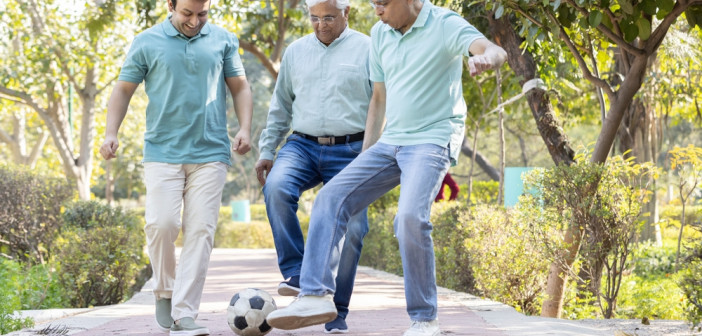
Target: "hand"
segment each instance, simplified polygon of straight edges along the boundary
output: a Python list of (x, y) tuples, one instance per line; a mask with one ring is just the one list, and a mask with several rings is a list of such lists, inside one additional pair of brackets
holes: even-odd
[(260, 160), (256, 163), (255, 168), (257, 174), (257, 178), (259, 182), (262, 186), (265, 185), (267, 175), (270, 171), (272, 169), (273, 161), (269, 160), (261, 159), (263, 160)]
[(233, 139), (231, 143), (232, 151), (240, 155), (243, 155), (250, 151), (251, 147), (250, 142), (250, 137), (249, 133), (244, 131), (240, 130)]
[(480, 55), (475, 55), (469, 58), (468, 63), (470, 74), (471, 76), (475, 76), (483, 72), (492, 68), (493, 67), (493, 63), (490, 58), (488, 54), (482, 54)]
[(116, 152), (119, 147), (119, 143), (118, 139), (114, 136), (106, 136), (105, 140), (100, 148), (100, 153), (105, 160), (109, 160), (116, 157)]

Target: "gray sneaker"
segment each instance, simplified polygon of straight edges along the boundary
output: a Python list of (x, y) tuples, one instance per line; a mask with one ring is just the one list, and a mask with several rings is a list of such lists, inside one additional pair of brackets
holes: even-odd
[(173, 324), (173, 320), (171, 316), (171, 308), (172, 310), (171, 298), (165, 299), (156, 299), (155, 306), (155, 317), (157, 324), (158, 329), (163, 332), (168, 332)]
[(209, 335), (209, 330), (205, 327), (195, 324), (194, 319), (189, 317), (186, 317), (179, 320), (171, 326), (170, 331), (170, 335), (175, 336), (192, 336)]

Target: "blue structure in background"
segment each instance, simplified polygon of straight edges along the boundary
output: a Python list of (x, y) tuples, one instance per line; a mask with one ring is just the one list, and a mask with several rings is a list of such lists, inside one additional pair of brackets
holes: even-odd
[(249, 200), (239, 200), (237, 201), (232, 201), (230, 204), (232, 212), (232, 221), (249, 223), (251, 221), (250, 208), (250, 204)]
[(526, 172), (535, 169), (534, 167), (505, 167), (504, 186), (504, 206), (510, 208), (508, 207), (513, 207), (517, 204), (519, 196), (525, 193), (523, 181), (521, 175)]

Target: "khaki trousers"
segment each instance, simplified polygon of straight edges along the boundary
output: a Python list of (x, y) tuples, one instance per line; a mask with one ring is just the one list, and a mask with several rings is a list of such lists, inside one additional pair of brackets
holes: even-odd
[[(175, 321), (185, 317), (197, 318), (198, 313), (220, 207), (223, 187), (226, 179), (227, 165), (220, 162), (215, 162), (200, 164), (175, 164), (155, 162), (146, 162), (144, 166), (146, 191), (145, 228), (148, 252), (153, 270), (155, 285), (153, 292), (156, 298), (172, 298), (172, 316)], [(176, 268), (175, 242), (181, 230), (183, 235), (180, 259)]]

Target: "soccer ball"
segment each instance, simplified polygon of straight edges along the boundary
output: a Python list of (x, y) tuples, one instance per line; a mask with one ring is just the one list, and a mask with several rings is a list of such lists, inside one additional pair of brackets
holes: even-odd
[(262, 290), (253, 288), (249, 288), (235, 294), (230, 301), (227, 320), (230, 327), (237, 335), (246, 336), (261, 336), (267, 334), (272, 329), (268, 324), (266, 320), (267, 315), (277, 308), (274, 299), (266, 292)]

